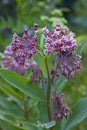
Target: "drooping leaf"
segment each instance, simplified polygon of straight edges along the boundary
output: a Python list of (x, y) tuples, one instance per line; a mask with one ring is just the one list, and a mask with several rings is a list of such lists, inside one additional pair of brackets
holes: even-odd
[(4, 69), (0, 69), (0, 76), (3, 78), (10, 84), (14, 87), (16, 88), (28, 96), (29, 96), (34, 99), (38, 101), (43, 100), (43, 93), (41, 89), (42, 88), (40, 88), (33, 83), (29, 81), (29, 80), (14, 72), (9, 71)]

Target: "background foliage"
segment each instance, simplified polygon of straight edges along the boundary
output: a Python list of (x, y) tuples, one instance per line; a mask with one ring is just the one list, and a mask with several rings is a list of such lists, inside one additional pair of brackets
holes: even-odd
[[(68, 26), (72, 30), (75, 32), (78, 46), (79, 46), (79, 50), (77, 50), (82, 56), (82, 69), (79, 73), (74, 76), (72, 80), (67, 81), (63, 80), (65, 82), (62, 82), (62, 78), (58, 84), (64, 88), (63, 91), (64, 91), (66, 100), (70, 107), (79, 99), (87, 97), (87, 56), (86, 58), (87, 52), (87, 35), (87, 10), (87, 0), (34, 0), (26, 0), (28, 1), (22, 0), (4, 0), (0, 1), (0, 52), (3, 52), (7, 44), (11, 43), (11, 38), (14, 32), (18, 33), (20, 36), (23, 31), (24, 27), (28, 26), (30, 30), (31, 28), (35, 22), (39, 24), (39, 34), (40, 32), (41, 27), (46, 26), (50, 28), (54, 27), (57, 22), (58, 22), (63, 26), (61, 27)], [(37, 130), (41, 129), (45, 126), (49, 128), (49, 124), (40, 124), (42, 123), (38, 121), (40, 120), (45, 120), (46, 116), (42, 115), (41, 114), (43, 110), (43, 105), (26, 96), (26, 91), (24, 96), (23, 92), (25, 90), (21, 87), (18, 91), (17, 87), (12, 87), (13, 84), (9, 85), (4, 79), (0, 78), (0, 124), (1, 130), (10, 130), (8, 129), (17, 130), (22, 130), (21, 126), (23, 125), (25, 130), (30, 128), (32, 130)], [(86, 130), (87, 128), (87, 119), (85, 119), (85, 120), (76, 126), (71, 129), (73, 130)], [(32, 124), (36, 122), (37, 122), (38, 126), (34, 124)], [(1, 60), (1, 55), (3, 54), (0, 54), (0, 62)], [(50, 125), (54, 125), (53, 121)], [(37, 96), (34, 98), (39, 99)], [(31, 123), (28, 122), (33, 122)], [(18, 124), (16, 125), (13, 124)]]

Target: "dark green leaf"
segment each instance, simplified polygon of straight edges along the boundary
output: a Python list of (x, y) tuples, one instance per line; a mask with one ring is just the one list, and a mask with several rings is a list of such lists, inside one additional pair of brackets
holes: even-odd
[(33, 83), (29, 81), (29, 80), (25, 78), (20, 75), (19, 75), (14, 72), (9, 71), (4, 69), (0, 69), (0, 76), (3, 78), (10, 84), (14, 87), (16, 88), (28, 96), (29, 96), (38, 101), (43, 100), (43, 93), (41, 89), (42, 88), (40, 88)]
[(27, 130), (19, 126), (15, 125), (11, 122), (10, 121), (5, 119), (6, 118), (2, 118), (4, 117), (0, 115), (0, 128), (2, 128), (4, 130)]
[(20, 118), (24, 118), (24, 115), (22, 109), (20, 108), (9, 100), (9, 99), (5, 97), (1, 97), (0, 95), (0, 113), (5, 113), (10, 114), (17, 118), (22, 117)]

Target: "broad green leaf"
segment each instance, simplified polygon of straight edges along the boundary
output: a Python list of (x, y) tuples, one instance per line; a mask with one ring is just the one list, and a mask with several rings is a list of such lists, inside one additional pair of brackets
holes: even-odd
[(0, 69), (0, 76), (3, 78), (10, 84), (14, 87), (16, 88), (28, 96), (29, 96), (34, 99), (38, 101), (42, 100), (43, 98), (43, 93), (41, 89), (42, 88), (40, 88), (33, 83), (31, 82), (27, 79), (18, 74), (17, 74), (14, 72), (9, 71), (4, 69)]
[(13, 124), (17, 123), (14, 116), (13, 116), (9, 114), (3, 113), (5, 114), (0, 113), (0, 119), (8, 120), (12, 122)]
[(26, 129), (21, 127), (21, 126), (14, 125), (11, 121), (7, 120), (0, 115), (0, 128), (2, 128), (4, 130), (26, 130)]
[(0, 96), (0, 113), (4, 114), (8, 114), (12, 115), (16, 118), (20, 118), (20, 116), (23, 120), (25, 118), (23, 110), (18, 106), (14, 103), (10, 101), (10, 98), (7, 98), (3, 96), (4, 97)]
[[(0, 77), (0, 89), (7, 95), (13, 95), (19, 99), (22, 100), (23, 96), (22, 98), (21, 94), (19, 94), (17, 89), (14, 88), (3, 79)], [(3, 83), (4, 83), (4, 84), (3, 85)]]
[(63, 130), (69, 130), (74, 126), (81, 122), (81, 121), (87, 117), (87, 98), (82, 98), (84, 99), (80, 99), (72, 108), (72, 113), (66, 122), (65, 126)]

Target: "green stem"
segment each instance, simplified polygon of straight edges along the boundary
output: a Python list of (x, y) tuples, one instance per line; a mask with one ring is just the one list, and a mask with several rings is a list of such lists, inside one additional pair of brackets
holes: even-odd
[(51, 120), (51, 116), (50, 103), (50, 98), (51, 86), (49, 81), (47, 91), (47, 106), (48, 116), (49, 120)]
[(45, 96), (44, 87), (44, 83), (43, 74), (41, 70), (41, 75), (42, 79), (41, 77), (42, 81), (42, 88), (44, 100), (45, 100)]
[[(49, 121), (51, 121), (51, 114), (50, 103), (50, 99), (51, 87), (51, 82), (50, 75), (47, 62), (47, 59), (45, 59), (46, 66), (48, 77), (48, 81), (47, 94), (47, 108)], [(51, 127), (50, 130), (53, 130), (54, 128), (55, 127)]]
[(46, 68), (47, 70), (48, 80), (50, 83), (50, 75), (48, 66), (46, 57), (45, 60)]

